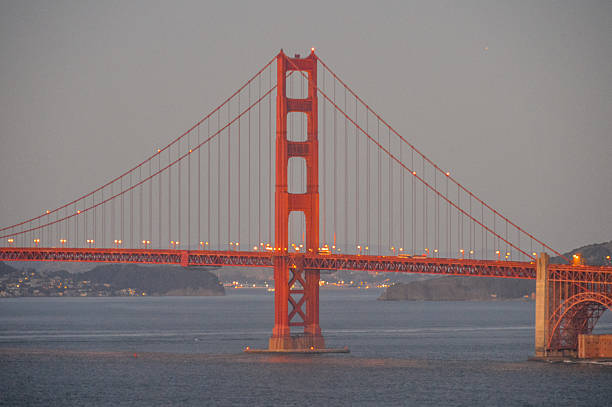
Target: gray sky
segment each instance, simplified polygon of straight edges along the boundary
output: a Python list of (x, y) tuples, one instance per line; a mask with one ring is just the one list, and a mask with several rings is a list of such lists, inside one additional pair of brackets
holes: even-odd
[(534, 235), (560, 250), (612, 239), (612, 23), (612, 1), (553, 2), (404, 2), (238, 2), (0, 1), (0, 6), (0, 189), (0, 225), (5, 226), (60, 205), (96, 187), (141, 160), (191, 126), (224, 99), (282, 48), (304, 54), (314, 45), (318, 54), (400, 133), (489, 204)]

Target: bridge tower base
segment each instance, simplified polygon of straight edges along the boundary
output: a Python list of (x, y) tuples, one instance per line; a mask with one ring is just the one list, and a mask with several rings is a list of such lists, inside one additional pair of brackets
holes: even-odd
[(549, 263), (550, 259), (547, 253), (541, 252), (536, 259), (536, 293), (535, 316), (535, 359), (550, 359), (570, 357), (576, 357), (576, 350), (572, 349), (561, 349), (551, 346), (551, 336), (553, 328), (551, 318), (554, 312), (554, 308), (565, 299), (564, 290), (557, 290), (559, 285), (552, 280), (549, 268)]
[(536, 277), (535, 332), (535, 358), (545, 358), (547, 355), (548, 324), (549, 314), (549, 269), (548, 271), (549, 257), (547, 253), (541, 253), (536, 259)]

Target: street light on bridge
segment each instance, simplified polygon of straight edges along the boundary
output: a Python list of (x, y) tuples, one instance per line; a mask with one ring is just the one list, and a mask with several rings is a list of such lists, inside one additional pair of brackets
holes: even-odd
[(173, 249), (175, 249), (180, 245), (180, 241), (177, 240), (177, 241), (172, 240), (171, 239), (170, 244)]
[(67, 242), (67, 240), (63, 238), (61, 240), (60, 238), (60, 243), (63, 248)]
[(36, 238), (38, 239), (34, 239), (33, 241), (35, 246), (38, 247), (39, 242), (40, 244), (40, 239)]
[(89, 245), (90, 249), (95, 242), (94, 239), (88, 239), (87, 238), (86, 243)]
[(148, 247), (149, 244), (150, 246), (151, 242), (150, 240), (142, 240), (142, 244), (143, 244), (145, 249), (149, 248)]
[(12, 238), (8, 238), (7, 241), (10, 247), (14, 242), (14, 239)]

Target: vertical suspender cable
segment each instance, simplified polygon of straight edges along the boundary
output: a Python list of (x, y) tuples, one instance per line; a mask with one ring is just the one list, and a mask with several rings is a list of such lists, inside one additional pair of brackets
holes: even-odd
[[(221, 175), (221, 133), (217, 138), (217, 186), (215, 192), (217, 196), (217, 237), (218, 249), (221, 250), (222, 248), (221, 231), (221, 185), (220, 181)], [(220, 132), (221, 128), (220, 124), (221, 108), (217, 114), (217, 132)]]
[[(103, 203), (101, 208), (102, 212), (101, 218), (102, 236), (102, 247), (106, 247), (106, 214), (105, 216), (106, 208), (106, 203)], [(61, 233), (61, 226), (62, 225), (58, 224), (57, 232), (58, 232), (57, 240), (61, 239), (62, 238), (58, 235)], [(101, 192), (101, 202), (105, 202), (104, 195), (104, 187)], [(56, 212), (56, 223), (57, 221), (59, 216), (59, 212)]]
[[(139, 195), (139, 240), (143, 240), (143, 187), (144, 189), (143, 184), (140, 184), (139, 188), (140, 190)], [(142, 180), (142, 166), (139, 166), (139, 184)]]
[(415, 179), (414, 174), (415, 170), (414, 161), (414, 148), (411, 151), (411, 167), (413, 171), (412, 182), (412, 195), (411, 199), (412, 205), (412, 218), (411, 222), (412, 236), (411, 240), (412, 244), (412, 253), (414, 256), (415, 252), (416, 222), (416, 215), (415, 213), (416, 209), (415, 205), (416, 201), (415, 192)]
[[(369, 247), (370, 243), (370, 205), (371, 185), (370, 162), (370, 142), (366, 139), (367, 149), (367, 167), (366, 174), (367, 180), (366, 185), (367, 201), (366, 214), (367, 212), (366, 235), (366, 246)], [(369, 134), (369, 113), (366, 106), (366, 133)]]
[[(388, 216), (388, 224), (389, 232), (388, 245), (389, 247), (393, 246), (393, 226), (392, 221), (393, 213), (393, 194), (392, 190), (393, 178), (393, 171), (392, 160), (388, 159), (389, 166), (388, 171), (388, 201), (389, 205)], [(388, 150), (391, 151), (391, 132), (389, 127), (388, 130)]]
[[(268, 178), (268, 184), (269, 188), (268, 193), (269, 210), (268, 227), (268, 243), (273, 245), (272, 226), (274, 221), (273, 216), (273, 188), (272, 190), (273, 180), (272, 164), (273, 158), (273, 147), (274, 133), (272, 129), (272, 92), (268, 96), (268, 130), (269, 128), (268, 137), (269, 148), (268, 167), (269, 171)], [(272, 87), (272, 69), (268, 67), (268, 77), (270, 90)]]
[[(249, 247), (251, 244), (251, 214), (252, 210), (251, 189), (251, 174), (252, 176), (251, 157), (252, 153), (251, 146), (251, 110), (249, 107), (248, 114), (248, 144), (247, 148), (248, 152), (248, 187), (248, 235)], [(248, 106), (251, 107), (251, 85), (249, 82), (248, 89)]]
[[(325, 144), (327, 136), (326, 135), (326, 102), (324, 97), (323, 102), (323, 127), (322, 125), (323, 133), (321, 139), (321, 144), (320, 149), (322, 158), (321, 162), (322, 164), (320, 177), (322, 190), (320, 196), (323, 197), (320, 212), (322, 235), (322, 243), (326, 243), (326, 202), (327, 198), (326, 189), (326, 151)], [(327, 92), (325, 76), (325, 70), (323, 70), (322, 81), (323, 90), (326, 94)]]
[(496, 215), (494, 211), (493, 214), (493, 229), (494, 233), (493, 240), (493, 251), (494, 253), (498, 251), (498, 244), (496, 230)]
[[(158, 223), (158, 248), (163, 248), (162, 243), (162, 194), (162, 173), (160, 172), (158, 176), (158, 218), (159, 216)], [(161, 153), (158, 149), (158, 171), (161, 171)]]
[[(172, 237), (171, 218), (172, 220), (171, 203), (172, 192), (171, 185), (171, 171), (172, 167), (170, 165), (168, 168), (168, 237), (167, 241), (168, 243), (172, 241)], [(168, 163), (172, 162), (171, 161), (171, 148), (169, 148), (168, 151)]]
[[(348, 124), (348, 120), (345, 115), (344, 132), (345, 145), (344, 148), (344, 161), (345, 165), (344, 172), (345, 177), (344, 178), (344, 233), (343, 240), (346, 246), (348, 243), (348, 190), (348, 134), (347, 130)], [(348, 112), (347, 99), (347, 90), (345, 86), (344, 91), (344, 110)], [(345, 246), (345, 251), (347, 248)]]
[[(78, 215), (77, 215), (73, 217), (75, 218), (75, 247), (79, 248), (78, 231)], [(77, 203), (75, 203), (74, 208), (74, 212), (77, 213)]]
[(472, 254), (473, 247), (472, 236), (473, 238), (472, 230), (474, 223), (475, 222), (471, 221), (472, 215), (472, 199), (470, 194), (469, 199), (469, 213), (470, 217), (469, 226), (469, 253)]
[[(464, 250), (463, 243), (463, 224), (462, 226), (463, 220), (462, 213), (457, 208), (457, 225), (458, 241), (458, 245), (459, 253), (463, 248)], [(461, 208), (460, 197), (460, 189), (458, 185), (457, 190), (457, 204), (458, 208)]]
[[(333, 188), (333, 200), (334, 204), (333, 209), (333, 247), (336, 243), (337, 223), (337, 192), (336, 181), (338, 177), (337, 174), (337, 112), (334, 108), (333, 125), (333, 182), (332, 180)], [(333, 84), (333, 99), (335, 105), (336, 103), (336, 82), (334, 79)]]
[[(439, 195), (436, 195), (436, 207), (435, 226), (436, 230), (435, 245), (436, 245), (435, 249), (436, 257), (438, 257), (438, 253), (440, 249), (440, 229), (439, 231), (440, 225), (440, 220), (439, 207), (440, 199)], [(438, 190), (437, 183), (437, 171), (434, 171), (434, 183), (436, 191)]]
[[(402, 248), (406, 248), (405, 235), (405, 231), (406, 227), (405, 222), (405, 207), (406, 203), (405, 196), (405, 172), (400, 167), (401, 175), (401, 197), (400, 201), (401, 209), (401, 242)], [(404, 148), (403, 143), (400, 143), (400, 161), (404, 164), (403, 156), (403, 152)]]
[[(110, 203), (111, 207), (111, 219), (110, 226), (111, 240), (113, 243), (115, 238), (116, 240), (115, 225), (115, 199), (111, 199)], [(115, 196), (114, 195), (114, 184), (115, 183), (111, 184), (111, 197)], [(68, 228), (69, 218), (66, 222), (66, 235), (68, 235)]]
[[(423, 184), (422, 182), (423, 196), (423, 249), (428, 248), (428, 227), (427, 218), (428, 214), (427, 207), (427, 190), (424, 182)], [(426, 177), (425, 168), (425, 160), (421, 159), (422, 163), (422, 177), (424, 181)]]
[[(198, 148), (198, 175), (197, 179), (198, 185), (198, 201), (197, 199), (198, 204), (198, 243), (200, 244), (199, 249), (203, 249), (202, 245), (199, 242), (202, 242), (201, 231), (201, 152), (202, 148)], [(199, 146), (201, 141), (200, 134), (200, 126), (198, 124), (197, 130), (198, 144)]]
[[(520, 230), (517, 229), (517, 245), (520, 249), (521, 246), (520, 245)], [(520, 252), (516, 254), (519, 256), (518, 260), (520, 260), (521, 255)], [(511, 259), (512, 261), (512, 258)]]
[[(382, 152), (380, 148), (378, 148), (378, 155), (377, 159), (378, 167), (378, 189), (377, 200), (378, 198), (377, 206), (378, 220), (377, 233), (378, 237), (377, 242), (378, 250), (378, 254), (382, 254), (381, 239), (381, 230), (382, 222), (381, 217), (382, 207), (381, 209), (382, 199), (381, 187), (382, 181), (382, 167), (381, 162), (382, 156)], [(380, 120), (377, 120), (377, 141), (381, 146), (380, 133)]]
[[(124, 194), (125, 196), (123, 189), (123, 178), (122, 176), (120, 180), (121, 202), (121, 239), (125, 244), (124, 225)], [(78, 223), (78, 215), (76, 218)]]
[[(482, 255), (483, 260), (489, 259), (488, 258), (488, 238), (485, 237), (484, 231), (484, 227), (481, 227), (481, 250), (484, 250), (484, 253)], [(485, 206), (481, 205), (481, 224), (485, 225), (484, 224), (484, 207)]]
[(149, 228), (147, 239), (152, 241), (153, 240), (152, 229), (152, 223), (153, 225), (152, 218), (153, 209), (152, 202), (152, 196), (153, 180), (151, 176), (152, 174), (152, 159), (150, 159), (148, 163), (149, 165), (149, 183), (148, 181), (149, 187), (149, 220), (148, 224)]
[(258, 184), (258, 189), (257, 187), (258, 194), (257, 219), (258, 225), (257, 229), (258, 233), (258, 242), (262, 242), (261, 237), (261, 101), (261, 75), (258, 75), (258, 103), (257, 107), (258, 115), (258, 156), (257, 154), (258, 168), (257, 176)]
[[(509, 240), (508, 239), (508, 223), (506, 220), (505, 225), (505, 238), (506, 242)], [(508, 252), (508, 244), (506, 243), (505, 248), (506, 256)]]
[(188, 153), (187, 167), (188, 165), (187, 200), (187, 250), (191, 250), (191, 189), (191, 151), (192, 153), (191, 144), (191, 131), (187, 136), (188, 145), (187, 146), (189, 154)]
[(134, 207), (133, 200), (134, 202), (133, 191), (132, 187), (133, 185), (133, 172), (130, 172), (130, 248), (134, 248), (134, 218), (133, 211)]
[[(182, 159), (178, 163), (177, 170), (178, 174), (177, 181), (177, 223), (177, 241), (178, 239), (177, 247), (181, 248), (180, 247), (180, 243), (182, 242), (181, 229), (181, 205), (181, 181)], [(177, 144), (177, 159), (179, 159), (181, 155), (180, 148), (180, 138)]]
[[(356, 218), (355, 219), (355, 246), (359, 246), (360, 243), (359, 238), (359, 229), (360, 220), (359, 211), (360, 213), (359, 186), (360, 179), (359, 174), (359, 137), (357, 125), (355, 124), (355, 176), (354, 174), (356, 188), (355, 189)], [(355, 123), (358, 123), (358, 105), (356, 97), (355, 100)]]
[(238, 122), (238, 148), (237, 171), (237, 190), (238, 198), (237, 203), (238, 207), (237, 216), (237, 241), (240, 242), (241, 240), (241, 236), (240, 232), (241, 226), (241, 208), (242, 204), (241, 199), (241, 161), (241, 123), (242, 119), (241, 114), (241, 101), (240, 97), (241, 91), (238, 94), (238, 107), (237, 112), (239, 117)]
[(227, 230), (227, 240), (231, 242), (232, 241), (231, 236), (231, 180), (231, 125), (231, 103), (227, 104), (228, 115), (228, 125), (227, 129), (228, 133), (228, 140), (227, 147), (228, 145), (227, 168), (227, 188), (228, 192), (227, 211), (227, 223), (228, 221)]
[[(207, 166), (207, 226), (207, 230), (206, 243), (210, 243), (210, 246), (204, 248), (208, 249), (212, 248), (211, 223), (211, 156), (212, 142), (208, 142), (207, 153), (208, 151)], [(207, 139), (210, 139), (210, 127), (211, 119), (207, 119)]]
[(446, 225), (447, 232), (446, 230), (447, 240), (447, 257), (450, 258), (451, 256), (452, 251), (451, 244), (451, 232), (452, 234), (451, 225), (451, 211), (450, 202), (448, 199), (448, 184), (449, 176), (446, 176), (446, 189), (445, 196), (447, 204), (446, 203), (447, 208)]
[[(92, 238), (93, 238), (95, 242), (98, 238), (96, 234), (96, 223), (97, 208), (95, 198), (96, 194), (95, 191), (92, 195), (93, 214), (92, 227)], [(52, 227), (47, 227), (48, 231), (48, 238), (47, 242), (50, 247), (51, 244), (51, 235)], [(48, 214), (47, 217), (47, 221), (48, 223), (50, 217)]]

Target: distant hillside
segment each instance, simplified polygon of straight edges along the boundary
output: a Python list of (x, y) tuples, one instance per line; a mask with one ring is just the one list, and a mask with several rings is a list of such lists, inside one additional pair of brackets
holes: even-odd
[(535, 280), (506, 279), (490, 277), (476, 277), (451, 276), (394, 285), (387, 288), (380, 297), (381, 300), (425, 300), (436, 301), (469, 300), (497, 300), (522, 298), (526, 295), (530, 297), (535, 290)]
[[(612, 256), (612, 241), (608, 242), (591, 244), (573, 250), (563, 254), (570, 260), (573, 254), (580, 253), (583, 257), (587, 265), (612, 265), (609, 260), (606, 259), (606, 256)], [(555, 263), (559, 264), (566, 263), (566, 261), (558, 256), (556, 257), (551, 257), (551, 263)]]
[(15, 272), (18, 271), (18, 270), (13, 267), (9, 266), (9, 265), (2, 262), (0, 262), (0, 276), (7, 275)]
[[(530, 296), (535, 290), (535, 280), (493, 278), (489, 277), (475, 277), (449, 276), (428, 279), (428, 280), (396, 284), (387, 288), (379, 299), (384, 300), (431, 300), (435, 301), (452, 300), (491, 300), (523, 298), (525, 295)], [(612, 255), (612, 242), (592, 244), (578, 248), (563, 254), (570, 259), (574, 253), (581, 253), (587, 265), (610, 265), (610, 261), (605, 258)], [(560, 257), (554, 257), (550, 259), (552, 263), (567, 263)]]
[(207, 270), (200, 268), (185, 268), (174, 266), (140, 266), (132, 264), (113, 264), (99, 266), (86, 272), (73, 275), (73, 279), (87, 280), (99, 284), (107, 283), (116, 289), (125, 289), (129, 288), (155, 295), (224, 295), (225, 291), (216, 276)]

